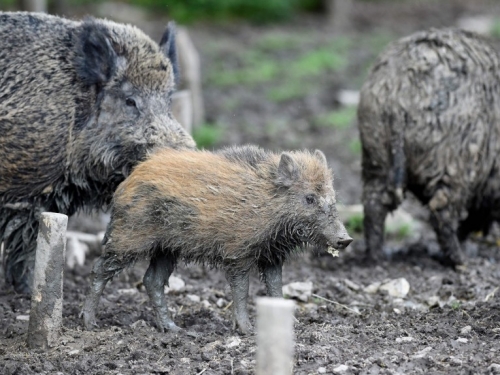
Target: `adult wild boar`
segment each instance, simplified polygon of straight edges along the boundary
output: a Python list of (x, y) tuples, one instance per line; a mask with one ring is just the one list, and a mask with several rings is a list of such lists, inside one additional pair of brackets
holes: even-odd
[(232, 291), (233, 301), (233, 325), (245, 333), (251, 329), (247, 308), (250, 271), (255, 268), (259, 270), (270, 297), (282, 297), (282, 264), (303, 243), (311, 242), (322, 248), (344, 249), (352, 241), (338, 216), (332, 173), (322, 152), (287, 152), (276, 154), (251, 146), (226, 148), (218, 152), (163, 150), (153, 154), (151, 158), (137, 166), (132, 173), (118, 188), (113, 199), (111, 218), (104, 240), (105, 252), (95, 263), (92, 273), (92, 284), (82, 312), (86, 328), (90, 329), (95, 323), (95, 312), (106, 283), (116, 274), (139, 259), (150, 258), (150, 265), (144, 277), (144, 284), (153, 306), (159, 331), (179, 329), (169, 316), (165, 299), (164, 288), (178, 260), (203, 263), (224, 269)]
[(194, 141), (171, 116), (169, 105), (177, 70), (174, 29), (173, 25), (168, 26), (159, 45), (155, 43), (136, 27), (95, 19), (72, 21), (49, 15), (19, 12), (15, 13), (0, 13), (0, 241), (4, 243), (6, 254), (5, 268), (7, 282), (12, 284), (19, 292), (27, 292), (31, 288), (28, 266), (33, 260), (40, 211), (52, 211), (70, 215), (80, 208), (99, 208), (109, 202), (116, 187), (129, 173), (132, 167), (157, 147), (194, 147)]
[(430, 219), (443, 253), (442, 263), (454, 266), (464, 262), (459, 243), (472, 231), (482, 230), (486, 234), (491, 223), (500, 218), (500, 71), (499, 54), (485, 39), (472, 33), (455, 29), (433, 29), (416, 33), (391, 44), (378, 58), (367, 80), (362, 88), (358, 116), (362, 148), (363, 201), (365, 213), (364, 224), (367, 247), (371, 254), (380, 253), (383, 245), (383, 233), (385, 214), (399, 206), (407, 189), (430, 209)]

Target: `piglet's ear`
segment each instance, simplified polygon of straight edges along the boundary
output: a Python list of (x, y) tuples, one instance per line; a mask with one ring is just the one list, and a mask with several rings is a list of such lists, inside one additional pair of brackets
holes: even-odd
[(298, 180), (299, 176), (299, 168), (296, 162), (293, 158), (289, 153), (283, 152), (281, 156), (278, 168), (277, 184), (282, 186), (289, 187), (296, 181)]
[(317, 149), (314, 152), (314, 156), (321, 162), (326, 166), (327, 166), (327, 160), (325, 154), (321, 151)]
[(175, 83), (178, 84), (180, 79), (179, 75), (178, 59), (177, 55), (176, 40), (176, 27), (173, 21), (169, 22), (160, 42), (160, 48), (164, 55), (169, 59), (171, 63), (173, 68), (174, 78)]
[(116, 71), (117, 61), (117, 55), (112, 46), (108, 30), (104, 25), (100, 24), (90, 17), (82, 23), (76, 46), (76, 59), (75, 63), (78, 76), (88, 85), (103, 84), (109, 81)]

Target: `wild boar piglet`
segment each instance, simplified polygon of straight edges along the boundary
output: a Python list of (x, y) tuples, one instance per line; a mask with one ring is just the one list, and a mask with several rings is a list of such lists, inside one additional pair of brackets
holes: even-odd
[(113, 199), (111, 219), (104, 241), (105, 253), (96, 261), (92, 273), (92, 284), (82, 312), (85, 326), (89, 329), (96, 324), (95, 314), (99, 299), (108, 280), (138, 259), (150, 258), (150, 265), (144, 277), (144, 284), (154, 309), (159, 330), (178, 329), (169, 315), (163, 289), (178, 260), (205, 264), (223, 269), (231, 288), (233, 300), (233, 329), (237, 326), (243, 334), (251, 329), (247, 308), (250, 270), (257, 268), (266, 286), (268, 296), (282, 297), (282, 265), (292, 253), (310, 243), (326, 249), (344, 249), (352, 240), (338, 216), (332, 173), (321, 151), (284, 152), (277, 154), (252, 146), (226, 148), (217, 152), (163, 150), (155, 153), (146, 161), (137, 166), (132, 173), (118, 188)]

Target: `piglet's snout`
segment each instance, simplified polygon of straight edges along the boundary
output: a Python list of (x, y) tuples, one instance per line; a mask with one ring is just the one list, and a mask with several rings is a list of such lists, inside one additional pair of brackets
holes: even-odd
[(339, 239), (334, 247), (340, 250), (341, 249), (345, 249), (353, 240), (354, 239), (350, 237), (346, 237), (346, 238)]
[(336, 249), (341, 250), (346, 248), (353, 240), (349, 235), (345, 227), (340, 220), (336, 220), (333, 229), (333, 237), (331, 241), (330, 240), (330, 245)]

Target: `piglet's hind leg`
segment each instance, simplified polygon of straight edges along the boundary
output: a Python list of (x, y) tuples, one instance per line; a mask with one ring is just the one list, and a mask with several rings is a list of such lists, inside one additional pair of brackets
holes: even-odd
[(237, 326), (242, 334), (248, 334), (253, 330), (249, 318), (247, 306), (249, 287), (249, 271), (235, 270), (231, 270), (225, 273), (231, 288), (233, 300), (233, 330)]
[(107, 253), (97, 259), (93, 267), (91, 275), (91, 286), (85, 301), (83, 309), (80, 315), (81, 319), (83, 316), (84, 325), (87, 330), (91, 330), (93, 326), (97, 326), (95, 316), (97, 307), (107, 282), (113, 278), (117, 274), (122, 271), (125, 266), (121, 260), (114, 253)]
[(154, 309), (156, 323), (159, 330), (163, 332), (168, 330), (177, 331), (181, 329), (172, 320), (168, 311), (164, 290), (164, 286), (168, 284), (168, 280), (175, 267), (176, 261), (175, 257), (169, 253), (162, 252), (157, 254), (151, 259), (149, 267), (144, 277), (143, 282)]

